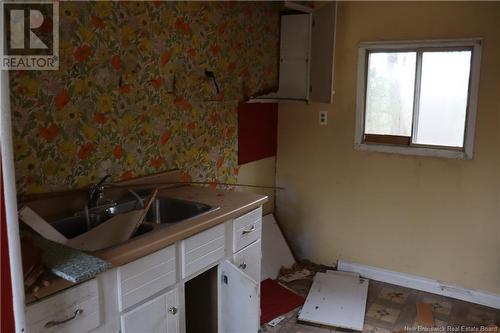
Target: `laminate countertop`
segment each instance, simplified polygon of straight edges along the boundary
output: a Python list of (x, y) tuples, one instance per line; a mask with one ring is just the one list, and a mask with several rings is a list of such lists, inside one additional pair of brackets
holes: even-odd
[[(187, 220), (179, 223), (168, 225), (161, 225), (151, 231), (109, 248), (97, 251), (91, 254), (108, 261), (116, 268), (145, 256), (214, 226), (244, 214), (264, 204), (268, 200), (267, 196), (259, 195), (252, 193), (215, 189), (198, 186), (181, 186), (163, 189), (158, 192), (158, 196), (164, 196), (207, 204), (218, 209)], [(60, 278), (55, 278), (50, 286), (39, 289), (37, 297), (26, 294), (26, 305), (42, 299), (62, 290), (77, 285)]]

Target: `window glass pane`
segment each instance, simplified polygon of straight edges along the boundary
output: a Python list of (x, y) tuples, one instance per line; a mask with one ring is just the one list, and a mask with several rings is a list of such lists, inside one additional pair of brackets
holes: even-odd
[(471, 51), (455, 51), (451, 52), (424, 52), (422, 56), (422, 65), (421, 88), (418, 118), (414, 138), (414, 143), (423, 144), (459, 147), (463, 147), (466, 112), (467, 106)]
[(365, 121), (365, 134), (376, 134), (406, 136), (411, 136), (413, 104), (416, 58), (416, 52), (386, 52), (382, 53), (370, 53), (368, 61), (368, 72), (366, 98)]

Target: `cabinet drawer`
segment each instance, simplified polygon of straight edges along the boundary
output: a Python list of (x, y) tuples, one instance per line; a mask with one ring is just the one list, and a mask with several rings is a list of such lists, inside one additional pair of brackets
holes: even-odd
[(233, 255), (233, 259), (234, 265), (244, 272), (249, 276), (256, 282), (260, 282), (261, 258), (261, 241), (259, 240), (236, 253)]
[(237, 252), (246, 246), (252, 243), (261, 237), (262, 214), (262, 209), (260, 206), (259, 208), (233, 220), (233, 253)]
[(225, 224), (220, 224), (206, 231), (204, 231), (181, 242), (182, 266), (182, 278), (186, 277), (216, 262), (225, 256)]
[(118, 282), (119, 310), (122, 311), (164, 289), (172, 285), (176, 282), (176, 264), (175, 247), (173, 245), (118, 268)]
[(92, 330), (100, 325), (100, 305), (97, 281), (94, 279), (66, 290), (32, 305), (26, 307), (26, 319), (28, 332), (86, 332)]

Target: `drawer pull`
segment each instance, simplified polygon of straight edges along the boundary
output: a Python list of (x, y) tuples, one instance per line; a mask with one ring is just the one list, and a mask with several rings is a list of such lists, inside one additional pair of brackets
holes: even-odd
[(51, 321), (47, 322), (44, 326), (44, 328), (49, 328), (63, 324), (75, 319), (77, 317), (83, 313), (83, 310), (81, 309), (77, 309), (72, 316), (66, 319), (58, 321)]
[(243, 230), (242, 233), (242, 235), (245, 235), (251, 233), (256, 229), (255, 225), (251, 225), (253, 226), (251, 228), (247, 230)]
[(172, 314), (175, 315), (178, 311), (179, 310), (175, 307), (171, 307), (167, 310)]
[(244, 262), (242, 262), (239, 266), (240, 268), (244, 270), (245, 269), (247, 268), (247, 264)]

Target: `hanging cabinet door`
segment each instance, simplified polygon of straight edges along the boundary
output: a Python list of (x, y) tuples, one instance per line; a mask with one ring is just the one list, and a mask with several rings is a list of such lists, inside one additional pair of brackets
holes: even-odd
[(266, 100), (270, 99), (287, 100), (296, 100), (307, 101), (309, 98), (311, 42), (312, 14), (306, 14), (281, 15), (280, 48), (279, 79), (279, 88), (276, 93), (272, 93), (258, 97), (258, 99)]
[(296, 14), (294, 15), (285, 15), (281, 16), (281, 29), (279, 83), (279, 94), (281, 98), (300, 99), (309, 100), (309, 83), (311, 32), (311, 27), (312, 23), (311, 14)]
[(167, 333), (180, 333), (179, 324), (179, 300), (178, 289), (174, 289), (158, 296), (121, 316), (121, 332), (124, 333), (150, 332)]
[(312, 39), (311, 64), (310, 101), (314, 102), (331, 103), (333, 98), (334, 62), (335, 36), (336, 6), (336, 1), (319, 5), (313, 12)]
[[(333, 103), (335, 36), (336, 16), (337, 8), (336, 2), (319, 3), (314, 10), (307, 9), (307, 13), (297, 14), (282, 14), (281, 19), (280, 45), (279, 89), (276, 93), (272, 93), (252, 99), (248, 102), (306, 101), (305, 102)], [(292, 8), (298, 10), (301, 6), (293, 4)], [(288, 2), (289, 7), (292, 2)]]
[(254, 281), (246, 274), (227, 260), (223, 260), (218, 266), (219, 316), (219, 333), (257, 333), (260, 325), (260, 285)]

